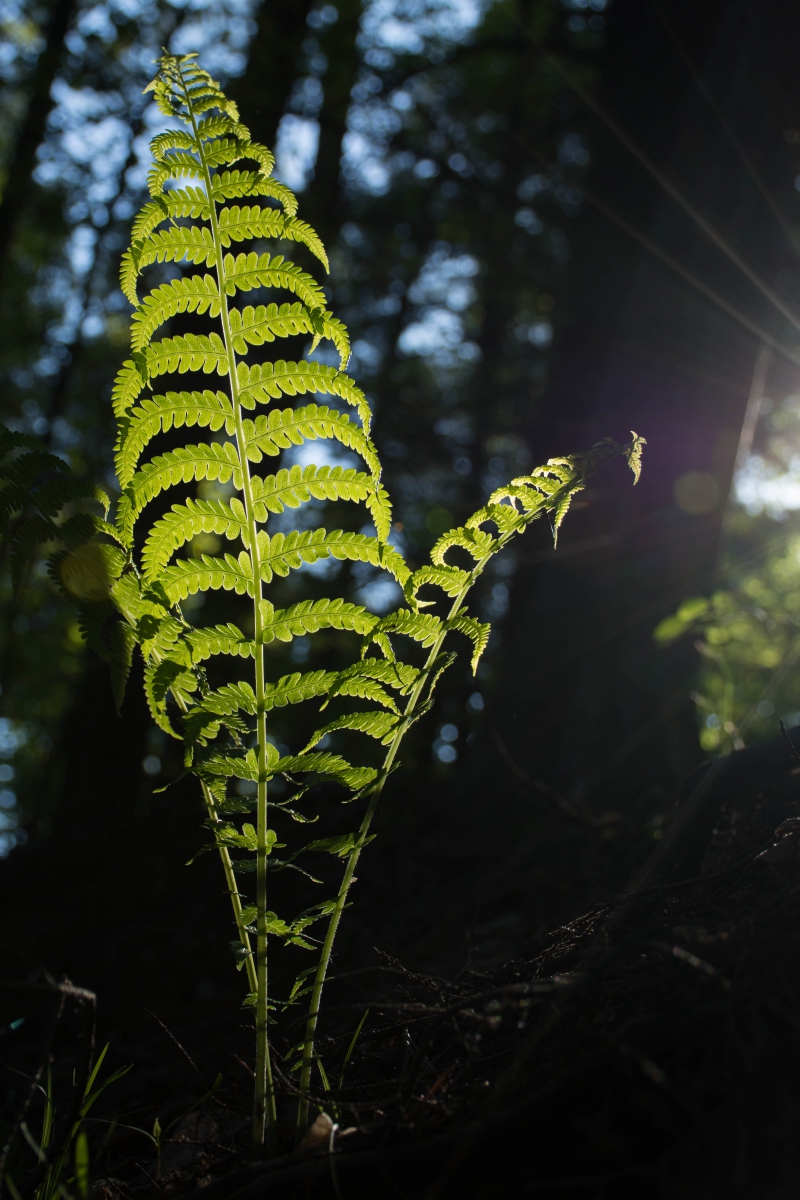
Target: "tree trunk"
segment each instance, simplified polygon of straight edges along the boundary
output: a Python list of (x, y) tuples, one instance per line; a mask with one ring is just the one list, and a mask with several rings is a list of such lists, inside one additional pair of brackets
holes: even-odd
[(4, 275), (19, 216), (27, 201), (31, 177), (35, 164), (36, 152), (44, 137), (47, 119), (52, 107), (51, 89), (61, 61), (64, 42), (75, 8), (75, 0), (55, 0), (47, 30), (47, 43), (38, 60), (31, 83), (31, 91), (27, 113), (20, 129), (7, 171), (7, 181), (0, 203), (0, 283)]

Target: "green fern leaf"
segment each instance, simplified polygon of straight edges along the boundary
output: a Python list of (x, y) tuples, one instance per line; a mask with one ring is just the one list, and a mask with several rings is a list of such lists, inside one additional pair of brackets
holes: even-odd
[(228, 553), (223, 557), (202, 556), (198, 559), (181, 560), (162, 571), (161, 582), (172, 603), (176, 603), (199, 591), (221, 589), (251, 596), (255, 595), (251, 562), (248, 553), (242, 550), (237, 559)]
[(210, 274), (179, 279), (163, 284), (148, 294), (132, 317), (131, 342), (133, 351), (142, 350), (148, 345), (152, 335), (159, 326), (176, 314), (186, 312), (209, 313), (209, 317), (218, 317), (220, 310), (220, 302), (216, 282)]
[(236, 170), (224, 172), (212, 178), (211, 198), (217, 202), (245, 197), (266, 196), (278, 200), (287, 216), (295, 216), (297, 209), (297, 199), (288, 187), (276, 180), (263, 178), (251, 171)]
[(403, 634), (418, 642), (424, 647), (432, 646), (441, 632), (443, 623), (440, 618), (429, 614), (418, 613), (407, 609), (400, 609), (377, 622), (367, 639), (382, 635), (393, 633)]
[(457, 546), (465, 550), (477, 561), (490, 556), (495, 548), (496, 540), (483, 530), (465, 527), (451, 530), (442, 535), (437, 541), (431, 551), (431, 559), (436, 566), (448, 565), (443, 557), (451, 547)]
[(392, 521), (392, 507), (388, 492), (382, 484), (376, 482), (373, 489), (368, 494), (365, 501), (373, 520), (378, 538), (381, 543), (386, 542), (391, 531)]
[(233, 478), (234, 487), (241, 488), (241, 472), (238, 455), (232, 442), (185, 446), (155, 457), (134, 475), (120, 500), (118, 515), (118, 525), (123, 535), (129, 536), (136, 518), (146, 504), (166, 488), (181, 482), (185, 483), (206, 479), (226, 482)]
[(190, 334), (163, 339), (162, 341), (150, 344), (145, 352), (146, 369), (149, 379), (168, 372), (185, 373), (191, 371), (202, 371), (208, 374), (216, 370), (219, 375), (227, 375), (230, 361), (221, 337), (215, 332), (209, 335)]
[(298, 242), (306, 246), (328, 270), (328, 259), (321, 241), (310, 225), (293, 217), (289, 217), (275, 209), (256, 206), (222, 208), (219, 214), (220, 240), (226, 249), (231, 243), (258, 238), (281, 238)]
[(392, 740), (400, 717), (390, 712), (379, 712), (369, 711), (347, 714), (336, 719), (315, 732), (304, 749), (304, 753), (316, 746), (322, 738), (330, 733), (346, 729), (363, 733), (386, 745)]
[(255, 643), (249, 639), (232, 622), (225, 625), (195, 629), (186, 633), (186, 640), (191, 649), (193, 662), (200, 662), (216, 655), (224, 655), (244, 657), (253, 657), (255, 650)]
[(247, 407), (253, 407), (253, 401), (268, 403), (272, 399), (279, 399), (284, 395), (292, 396), (309, 392), (335, 395), (357, 409), (365, 435), (369, 435), (371, 412), (364, 393), (348, 375), (333, 367), (314, 362), (286, 362), (281, 360), (274, 363), (266, 363), (249, 367), (243, 363), (238, 364), (238, 381), (243, 404)]
[(369, 631), (378, 620), (363, 608), (340, 599), (321, 599), (317, 601), (307, 600), (282, 610), (275, 610), (270, 602), (262, 601), (261, 614), (262, 638), (265, 645), (277, 639), (288, 643), (294, 638), (329, 628), (352, 631), (363, 634)]
[(380, 470), (380, 464), (374, 448), (361, 429), (350, 421), (349, 415), (328, 407), (312, 404), (296, 409), (272, 410), (269, 414), (257, 417), (255, 421), (247, 419), (242, 423), (248, 460), (259, 463), (263, 454), (276, 457), (283, 449), (319, 438), (332, 438), (356, 452), (363, 458), (374, 477)]
[(183, 189), (175, 189), (147, 203), (134, 220), (131, 235), (131, 243), (135, 244), (144, 240), (165, 220), (173, 220), (183, 217), (209, 219), (210, 213), (209, 203), (204, 191), (199, 188), (188, 187)]
[(432, 584), (438, 586), (449, 596), (454, 598), (467, 586), (471, 578), (468, 572), (452, 566), (425, 566), (414, 572), (407, 581), (404, 590), (405, 599), (415, 608), (425, 606), (433, 601), (417, 601), (417, 595), (421, 587), (427, 584)]
[(260, 254), (253, 252), (247, 254), (240, 254), (235, 258), (229, 254), (224, 257), (223, 268), (226, 292), (231, 297), (238, 291), (248, 291), (258, 287), (270, 287), (283, 288), (292, 292), (311, 310), (325, 308), (325, 296), (322, 289), (311, 276), (296, 265), (280, 256), (272, 256), (268, 253)]
[[(378, 773), (374, 768), (355, 768), (339, 755), (322, 752), (323, 753), (304, 753), (300, 755), (283, 757), (275, 767), (276, 773), (300, 773), (309, 772), (332, 777), (354, 791), (358, 791), (376, 778)], [(319, 842), (305, 848), (321, 848)]]
[(313, 313), (300, 303), (262, 306), (255, 308), (248, 306), (243, 310), (230, 309), (229, 318), (230, 329), (236, 353), (243, 355), (247, 353), (247, 344), (257, 345), (273, 342), (276, 337), (287, 337), (302, 333), (315, 333), (318, 323)]
[(272, 539), (262, 532), (259, 537), (264, 539), (261, 551), (261, 577), (265, 583), (271, 582), (274, 574), (285, 576), (292, 570), (331, 557), (336, 559), (366, 562), (389, 571), (402, 585), (410, 572), (401, 556), (393, 547), (366, 535), (344, 532), (340, 530), (329, 532), (323, 529), (313, 531), (278, 533)]
[(163, 194), (167, 182), (173, 179), (195, 178), (202, 181), (204, 177), (203, 165), (189, 152), (175, 151), (165, 155), (160, 162), (153, 165), (147, 174), (147, 186), (151, 196), (155, 198)]
[(159, 728), (173, 737), (179, 737), (172, 725), (168, 716), (166, 700), (170, 691), (184, 703), (197, 688), (197, 681), (193, 674), (182, 664), (171, 660), (164, 660), (146, 665), (144, 676), (144, 688), (150, 714)]
[(351, 468), (323, 466), (319, 467), (312, 464), (306, 467), (295, 465), (289, 469), (283, 469), (274, 475), (253, 478), (252, 487), (256, 519), (261, 522), (267, 520), (267, 512), (282, 513), (285, 507), (295, 508), (313, 498), (317, 499), (367, 501), (374, 493), (374, 485), (371, 476)]
[(209, 427), (213, 433), (223, 428), (230, 437), (236, 429), (231, 400), (222, 392), (205, 391), (201, 392), (171, 392), (142, 400), (141, 404), (130, 412), (120, 428), (120, 438), (115, 459), (118, 478), (123, 488), (129, 484), (135, 473), (140, 457), (148, 442), (159, 433), (186, 426)]
[(189, 500), (183, 505), (173, 505), (169, 512), (153, 526), (142, 554), (142, 563), (145, 580), (149, 583), (158, 576), (176, 550), (185, 543), (201, 533), (213, 533), (222, 535), (231, 540), (240, 538), (247, 542), (247, 521), (244, 506), (237, 498), (233, 498), (229, 503), (221, 500)]
[(274, 683), (267, 684), (265, 691), (265, 711), (316, 698), (326, 694), (330, 685), (337, 677), (337, 673), (321, 670), (301, 674), (297, 673), (282, 677)]
[(120, 369), (115, 379), (112, 389), (112, 404), (114, 413), (117, 418), (122, 418), (134, 403), (146, 385), (147, 381), (147, 370), (146, 361), (143, 355), (137, 355), (137, 360), (127, 360)]
[(459, 613), (446, 621), (446, 628), (463, 633), (473, 641), (474, 650), (471, 665), (473, 675), (475, 674), (480, 659), (487, 645), (491, 631), (491, 624), (483, 623), (468, 615), (463, 608)]

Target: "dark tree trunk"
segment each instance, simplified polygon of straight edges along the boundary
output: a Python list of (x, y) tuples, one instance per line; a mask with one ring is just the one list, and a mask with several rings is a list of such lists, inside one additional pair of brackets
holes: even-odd
[(65, 37), (75, 10), (75, 0), (55, 0), (47, 30), (47, 43), (39, 58), (32, 79), (28, 109), (17, 138), (15, 148), (7, 167), (7, 181), (0, 203), (0, 281), (4, 275), (18, 220), (29, 196), (30, 180), (35, 164), (36, 152), (44, 137), (48, 115), (52, 107), (51, 89), (61, 61)]
[(256, 139), (274, 149), (278, 125), (285, 110), (293, 84), (298, 75), (298, 61), (302, 53), (302, 42), (310, 33), (306, 22), (311, 6), (310, 0), (263, 0), (258, 16), (258, 27), (250, 48), (248, 67), (244, 75), (229, 87), (229, 93), (239, 106), (241, 117)]

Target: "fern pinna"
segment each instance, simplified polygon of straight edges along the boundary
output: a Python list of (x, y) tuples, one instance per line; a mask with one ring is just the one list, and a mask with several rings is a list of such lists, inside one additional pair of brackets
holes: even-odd
[[(299, 977), (288, 1003), (309, 1002), (306, 1030), (293, 1065), (299, 1072), (298, 1130), (306, 1128), (317, 1019), (336, 932), (380, 796), (407, 729), (430, 708), (436, 681), (454, 657), (444, 645), (451, 632), (472, 640), (474, 669), (488, 640), (489, 628), (466, 611), (466, 597), (490, 559), (539, 516), (548, 514), (556, 530), (584, 479), (612, 456), (624, 453), (638, 477), (641, 438), (623, 447), (606, 440), (587, 454), (556, 460), (500, 489), (466, 524), (438, 539), (428, 564), (413, 572), (389, 541), (391, 512), (370, 430), (371, 413), (363, 394), (345, 371), (349, 353), (347, 330), (326, 308), (325, 293), (312, 275), (278, 253), (236, 251), (239, 244), (271, 240), (298, 243), (327, 269), (325, 250), (314, 231), (297, 217), (294, 194), (271, 176), (273, 157), (239, 122), (237, 110), (191, 56), (164, 56), (152, 88), (160, 110), (183, 125), (154, 138), (149, 200), (136, 219), (121, 271), (122, 289), (134, 306), (131, 356), (117, 376), (112, 399), (119, 426), (116, 463), (121, 495), (104, 563), (110, 576), (109, 599), (122, 619), (115, 626), (102, 602), (87, 608), (89, 638), (111, 659), (119, 692), (135, 644), (145, 660), (145, 688), (153, 718), (166, 733), (184, 739), (186, 767), (201, 781), (209, 825), (223, 864), (237, 929), (235, 952), (247, 975), (257, 1040), (253, 1142), (258, 1148), (277, 1120), (268, 1039), (268, 945), (277, 940), (315, 950), (309, 926), (328, 918), (316, 965)], [(305, 601), (277, 610), (264, 592), (275, 577), (328, 557), (369, 563), (388, 572), (403, 590), (404, 605), (383, 618), (340, 598)], [(360, 826), (350, 834), (313, 840), (278, 858), (282, 844), (268, 821), (268, 783), (279, 774), (298, 786), (290, 800), (270, 797), (269, 814), (305, 820), (298, 806), (309, 783), (327, 778), (364, 806)], [(337, 895), (311, 906), (295, 918), (279, 917), (268, 908), (268, 872), (292, 866), (302, 853), (332, 853), (346, 862)], [(267, 680), (264, 647), (324, 629), (348, 630), (362, 637), (361, 657), (341, 671), (314, 670)], [(314, 500), (350, 501), (367, 508), (376, 535), (306, 528), (268, 533), (270, 517)], [(270, 710), (314, 699), (340, 707), (297, 753), (281, 755), (266, 734)], [(198, 629), (180, 607), (189, 596), (215, 589), (234, 593), (252, 602), (252, 637), (232, 623)], [(365, 469), (292, 464), (265, 474), (269, 461), (307, 441), (331, 438), (359, 456)], [(333, 344), (339, 367), (308, 361), (247, 362), (250, 349), (298, 335)], [(365, 734), (384, 747), (381, 767), (356, 766), (319, 744), (343, 731)], [(150, 503), (174, 486), (207, 481), (229, 486), (229, 494), (183, 498), (152, 521)], [(139, 277), (149, 268), (161, 263), (204, 264), (208, 271), (162, 282), (139, 299)], [(249, 665), (245, 678), (212, 689), (206, 674), (207, 661), (220, 656)], [(212, 323), (208, 332), (157, 337), (163, 325), (178, 314), (194, 314)], [(203, 373), (225, 383), (221, 389), (167, 390), (159, 377)], [(206, 430), (208, 439), (152, 454), (153, 439), (184, 428)], [(212, 533), (232, 543), (229, 553), (193, 555), (185, 551), (198, 535)], [(237, 307), (237, 295), (254, 290), (290, 293), (290, 301)], [(255, 868), (255, 902), (243, 901), (241, 874)], [(236, 780), (256, 785), (253, 802), (233, 792)], [(428, 612), (431, 586), (445, 597), (443, 611)], [(412, 643), (411, 663), (397, 657), (400, 637)], [(235, 821), (254, 806), (256, 823)]]

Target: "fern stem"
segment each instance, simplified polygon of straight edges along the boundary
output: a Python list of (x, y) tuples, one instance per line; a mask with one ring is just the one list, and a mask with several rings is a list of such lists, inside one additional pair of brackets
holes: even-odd
[[(256, 966), (253, 958), (249, 934), (244, 922), (242, 905), (232, 861), (228, 848), (217, 840), (214, 834), (232, 905), (237, 932), (241, 942), (249, 953), (245, 961), (248, 983), (251, 991), (255, 992), (257, 985)], [(214, 825), (220, 824), (220, 820), (213, 794), (207, 784), (201, 781), (203, 795), (209, 819)], [(178, 696), (176, 701), (181, 711), (186, 712), (186, 703)]]
[(184, 85), (184, 96), (203, 169), (216, 257), (216, 270), (220, 304), (220, 316), (227, 355), (230, 390), (235, 422), (235, 434), (241, 472), (242, 490), (247, 521), (250, 559), (253, 583), (258, 780), (257, 786), (256, 917), (256, 1059), (254, 1104), (251, 1151), (257, 1156), (265, 1142), (273, 1139), (277, 1116), (268, 1037), (268, 964), (267, 895), (268, 819), (265, 684), (265, 671), (262, 620), (262, 587), (260, 553), (238, 380), (236, 356), (231, 335), (224, 266), (224, 257), (210, 172), (204, 156), (189, 92)]
[[(248, 953), (248, 957), (244, 960), (250, 992), (256, 993), (257, 988), (257, 978), (255, 961), (252, 952), (249, 934), (243, 920), (241, 899), (229, 850), (225, 845), (217, 842), (218, 849), (232, 905), (238, 936)], [(209, 819), (215, 824), (219, 823), (220, 819), (216, 809), (213, 794), (204, 782), (202, 788)]]
[[(335, 906), (331, 914), (312, 989), (304, 1040), (299, 1089), (300, 1097), (297, 1122), (297, 1140), (303, 1137), (308, 1122), (309, 1088), (314, 1056), (314, 1044), (323, 990), (335, 939), (361, 852), (365, 844), (386, 781), (418, 705), (431, 670), (440, 652), (448, 631), (444, 626), (431, 649), (424, 666), (412, 690), (408, 703), (386, 756), (361, 824), (356, 842), (349, 856)], [(454, 601), (448, 614), (448, 619), (455, 616), (488, 561), (505, 543), (502, 538), (492, 551), (477, 562), (468, 580)]]

